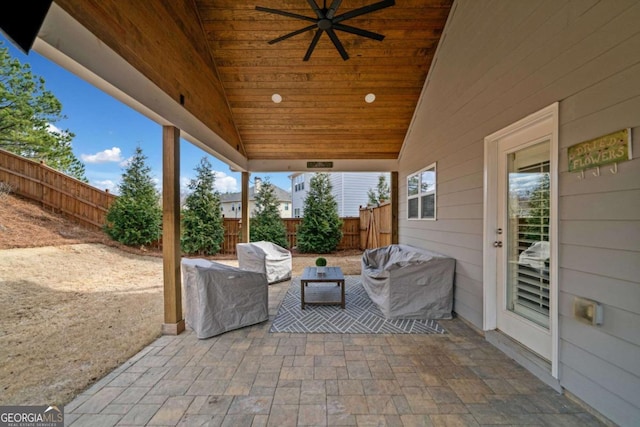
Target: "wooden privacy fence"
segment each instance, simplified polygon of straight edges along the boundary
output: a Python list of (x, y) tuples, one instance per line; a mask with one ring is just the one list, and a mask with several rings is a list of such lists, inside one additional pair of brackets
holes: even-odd
[[(341, 218), (343, 222), (342, 231), (342, 238), (338, 246), (337, 250), (355, 249), (359, 248), (359, 217), (345, 217)], [(283, 219), (287, 232), (287, 241), (290, 249), (297, 245), (297, 230), (302, 220), (301, 218), (288, 218)]]
[[(101, 229), (105, 223), (106, 213), (117, 196), (108, 193), (53, 169), (42, 163), (28, 159), (0, 149), (0, 181), (9, 185), (14, 193), (39, 202), (53, 211), (59, 212), (81, 224), (96, 229)], [(343, 217), (342, 238), (338, 246), (339, 250), (372, 248), (391, 244), (391, 204), (387, 203), (379, 207), (361, 209), (359, 217)], [(224, 218), (225, 235), (220, 254), (236, 254), (236, 244), (240, 241), (240, 219), (232, 218)], [(283, 219), (286, 229), (289, 248), (295, 247), (297, 243), (296, 234), (301, 218)]]
[[(338, 246), (337, 250), (355, 249), (359, 249), (360, 237), (360, 219), (357, 217), (347, 217), (342, 218), (343, 224), (342, 230), (343, 234), (342, 238)], [(240, 240), (240, 219), (232, 218), (224, 218), (225, 238), (220, 253), (232, 255), (236, 253), (236, 245)], [(284, 222), (287, 234), (288, 247), (293, 249), (297, 244), (297, 230), (301, 222), (301, 218), (285, 218), (281, 220)]]
[(224, 218), (223, 222), (224, 230), (224, 238), (222, 246), (220, 250), (220, 254), (236, 254), (236, 246), (240, 241), (240, 227), (241, 223), (240, 219), (234, 218)]
[(392, 244), (392, 204), (389, 202), (375, 207), (360, 208), (359, 226), (360, 232), (360, 243), (359, 248), (362, 250), (386, 246)]
[(9, 185), (13, 193), (39, 202), (53, 211), (61, 213), (73, 220), (89, 228), (102, 229), (109, 206), (115, 201), (115, 196), (51, 168), (43, 163), (28, 159), (0, 149), (0, 181)]

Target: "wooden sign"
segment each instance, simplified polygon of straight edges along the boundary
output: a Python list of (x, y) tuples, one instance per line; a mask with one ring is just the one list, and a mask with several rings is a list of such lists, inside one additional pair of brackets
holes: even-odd
[(628, 128), (610, 134), (577, 144), (568, 148), (569, 168), (569, 172), (575, 172), (598, 167), (603, 165), (621, 162), (632, 159), (631, 148), (631, 130)]
[(311, 161), (307, 162), (307, 168), (311, 169), (326, 168), (333, 168), (333, 162), (329, 161)]

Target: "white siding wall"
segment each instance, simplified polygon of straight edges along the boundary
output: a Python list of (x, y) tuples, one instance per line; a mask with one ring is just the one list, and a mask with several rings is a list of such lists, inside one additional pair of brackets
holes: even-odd
[(296, 191), (295, 177), (300, 175), (295, 173), (292, 177), (291, 185), (292, 199), (292, 217), (296, 218), (295, 213), (295, 209), (300, 209), (300, 217), (304, 216), (303, 215), (304, 207), (304, 201), (308, 192), (309, 188), (309, 181), (313, 174), (302, 174), (304, 177), (304, 189)]
[(340, 217), (344, 217), (344, 204), (345, 196), (344, 177), (344, 173), (331, 173), (329, 176), (330, 182), (332, 186), (332, 193), (337, 204), (338, 214)]
[[(498, 0), (488, 1), (458, 0), (445, 34), (400, 161), (400, 241), (449, 254), (457, 259), (455, 312), (482, 328), (483, 141), (484, 137), (556, 101), (560, 101), (559, 192), (559, 272), (560, 384), (619, 425), (636, 425), (640, 417), (640, 158), (620, 164), (615, 176), (604, 167), (599, 178), (588, 173), (583, 181), (567, 171), (567, 147), (629, 126), (640, 139), (640, 2), (633, 0), (538, 1), (534, 2)], [(438, 161), (437, 221), (406, 221), (406, 176), (434, 162)], [(582, 324), (571, 317), (574, 295), (593, 299), (603, 303), (605, 324), (598, 328)], [(634, 143), (634, 151), (640, 156), (640, 143)]]
[[(372, 173), (364, 172), (335, 172), (329, 174), (332, 187), (332, 191), (338, 206), (338, 213), (340, 217), (355, 217), (359, 216), (359, 206), (366, 206), (368, 200), (367, 193), (370, 188), (376, 189), (378, 182), (379, 172)], [(298, 207), (303, 214), (304, 201), (309, 189), (309, 182), (315, 173), (305, 173), (305, 183), (304, 190), (296, 192), (293, 178), (292, 180), (292, 200), (294, 209)], [(390, 174), (386, 173), (387, 182), (390, 186)]]
[(291, 218), (292, 216), (292, 203), (290, 202), (281, 202), (278, 208), (279, 209), (280, 217), (283, 218)]
[[(345, 190), (344, 193), (345, 195), (342, 206), (342, 212), (341, 216), (355, 217), (359, 216), (359, 210), (361, 206), (366, 206), (368, 202), (368, 190), (372, 189), (377, 192), (377, 187), (380, 173), (361, 172), (363, 173), (344, 173), (343, 181)], [(390, 186), (390, 174), (385, 172), (386, 182)]]

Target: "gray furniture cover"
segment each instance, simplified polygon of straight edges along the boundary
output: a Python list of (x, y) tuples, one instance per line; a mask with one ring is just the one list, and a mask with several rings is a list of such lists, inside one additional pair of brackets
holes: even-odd
[(444, 255), (408, 245), (395, 244), (380, 248), (366, 250), (363, 254), (361, 264), (362, 270), (361, 274), (363, 285), (372, 301), (379, 307), (385, 317), (389, 319), (452, 319), (453, 286), (455, 267), (455, 259)]
[(265, 241), (257, 241), (259, 242), (241, 243), (236, 245), (236, 250), (240, 268), (244, 270), (260, 272), (266, 274), (268, 283), (274, 283), (290, 279), (292, 272), (292, 257), (291, 252), (284, 248), (271, 242)]
[(188, 326), (193, 329), (199, 339), (208, 338), (229, 331), (262, 322), (268, 320), (268, 285), (265, 274), (261, 273), (242, 270), (238, 268), (202, 259), (195, 259), (183, 258), (181, 263), (183, 280), (185, 319)]

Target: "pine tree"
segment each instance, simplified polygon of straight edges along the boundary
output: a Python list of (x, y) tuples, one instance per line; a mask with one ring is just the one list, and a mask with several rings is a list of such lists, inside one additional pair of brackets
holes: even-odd
[(113, 239), (127, 245), (147, 245), (158, 240), (161, 234), (162, 226), (162, 210), (160, 204), (160, 197), (155, 187), (150, 173), (152, 169), (145, 164), (147, 158), (143, 153), (141, 148), (137, 147), (134, 155), (122, 176), (122, 181), (119, 185), (119, 196), (110, 207), (106, 217), (105, 232)]
[(182, 230), (181, 245), (184, 252), (190, 254), (213, 255), (219, 252), (224, 239), (224, 229), (221, 205), (220, 194), (215, 188), (215, 175), (207, 158), (203, 157), (195, 170), (197, 174), (196, 178), (191, 180), (188, 187), (192, 192), (186, 197), (182, 215)]
[(342, 221), (339, 217), (337, 210), (337, 203), (331, 193), (332, 187), (327, 173), (316, 173), (310, 181), (310, 189), (304, 202), (304, 216), (297, 231), (297, 248), (304, 253), (330, 253), (336, 249), (342, 237)]
[(389, 200), (390, 194), (390, 190), (385, 175), (381, 174), (379, 177), (377, 187), (375, 192), (372, 188), (369, 189), (367, 194), (368, 198), (368, 205), (373, 206), (379, 205)]
[(259, 190), (255, 193), (255, 200), (256, 208), (250, 222), (250, 241), (268, 241), (285, 248), (288, 247), (286, 229), (284, 224), (280, 217), (279, 206), (280, 202), (277, 198), (274, 185), (267, 179), (261, 183)]
[(62, 104), (50, 91), (46, 90), (44, 78), (34, 75), (29, 64), (23, 64), (9, 55), (9, 50), (0, 44), (0, 148), (31, 159), (44, 161), (47, 165), (77, 179), (87, 182), (84, 165), (73, 153), (71, 142), (75, 135), (67, 130), (60, 130), (55, 127), (55, 123), (66, 118), (62, 113)]
[(384, 174), (381, 174), (379, 177), (377, 186), (378, 198), (379, 203), (384, 203), (390, 199), (390, 190), (389, 185)]

